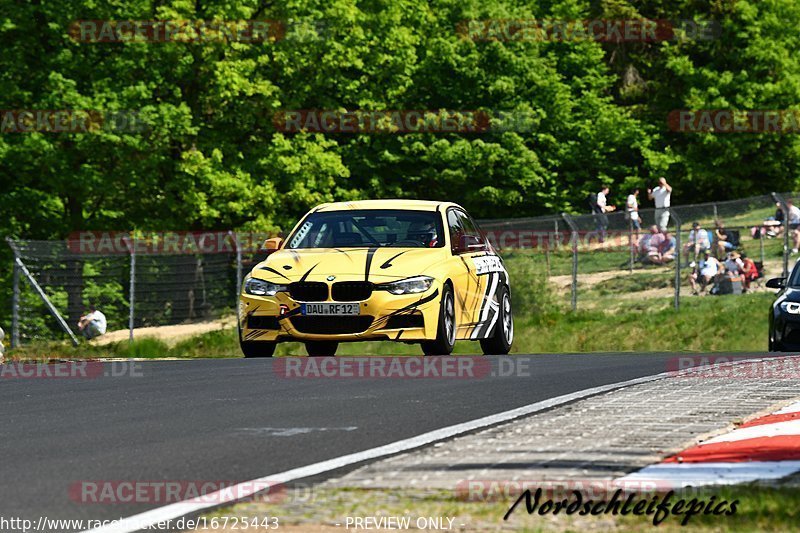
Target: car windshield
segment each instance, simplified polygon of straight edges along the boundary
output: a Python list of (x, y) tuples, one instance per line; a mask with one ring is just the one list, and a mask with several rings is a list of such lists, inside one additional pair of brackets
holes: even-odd
[(439, 213), (430, 211), (394, 210), (345, 210), (341, 211), (311, 213), (287, 240), (287, 249), (330, 248), (375, 247), (440, 247), (444, 245), (442, 225)]
[(800, 288), (800, 262), (794, 268), (789, 278), (787, 286), (793, 288)]

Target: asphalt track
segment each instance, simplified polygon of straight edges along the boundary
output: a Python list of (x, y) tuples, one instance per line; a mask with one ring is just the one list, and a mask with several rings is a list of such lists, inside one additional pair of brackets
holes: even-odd
[[(528, 368), (503, 377), (490, 375), (469, 379), (371, 379), (355, 378), (309, 379), (281, 377), (273, 367), (277, 359), (246, 360), (236, 359), (141, 362), (132, 375), (86, 379), (0, 379), (0, 403), (4, 409), (0, 437), (0, 508), (1, 517), (114, 519), (134, 514), (163, 504), (103, 504), (74, 502), (69, 489), (82, 481), (226, 480), (243, 481), (386, 444), (415, 435), (577, 391), (673, 370), (674, 354), (597, 354), (593, 355), (530, 355)], [(496, 370), (499, 359), (488, 358)]]

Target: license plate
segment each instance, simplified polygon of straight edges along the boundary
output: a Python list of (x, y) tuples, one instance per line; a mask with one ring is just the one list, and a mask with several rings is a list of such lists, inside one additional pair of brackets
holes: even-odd
[(313, 316), (351, 316), (360, 314), (360, 303), (306, 303), (301, 305), (301, 311), (302, 315)]

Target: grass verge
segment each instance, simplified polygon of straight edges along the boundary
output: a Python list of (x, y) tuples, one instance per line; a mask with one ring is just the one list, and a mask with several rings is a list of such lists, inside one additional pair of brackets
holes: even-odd
[[(527, 514), (523, 502), (505, 522), (502, 518), (516, 499), (489, 501), (466, 501), (458, 498), (453, 490), (330, 489), (323, 486), (287, 489), (285, 498), (270, 502), (246, 502), (210, 514), (207, 518), (231, 516), (258, 517), (270, 516), (279, 519), (282, 530), (312, 532), (342, 530), (347, 517), (410, 517), (412, 525), (418, 517), (436, 517), (453, 518), (454, 530), (461, 531), (563, 532), (570, 531), (653, 531), (652, 516), (615, 516), (609, 513), (596, 516)], [(696, 515), (691, 518), (685, 527), (681, 525), (682, 516), (669, 516), (657, 527), (661, 532), (710, 531), (726, 532), (753, 531), (797, 531), (799, 514), (796, 503), (800, 497), (800, 487), (773, 488), (745, 485), (725, 488), (704, 489), (683, 498), (710, 501), (713, 495), (715, 502), (738, 500), (736, 513), (731, 516)]]

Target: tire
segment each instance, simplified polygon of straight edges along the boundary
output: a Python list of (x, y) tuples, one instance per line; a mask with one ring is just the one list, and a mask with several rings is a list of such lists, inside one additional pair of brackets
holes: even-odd
[(513, 315), (510, 296), (508, 288), (504, 286), (497, 292), (497, 301), (499, 302), (498, 317), (493, 330), (488, 338), (480, 340), (481, 349), (485, 355), (505, 355), (509, 353), (512, 345), (514, 333)]
[(775, 336), (774, 333), (775, 328), (774, 323), (774, 318), (772, 314), (770, 314), (768, 334), (768, 352), (782, 352), (786, 351), (782, 343), (776, 342), (774, 339)]
[(421, 344), (424, 354), (429, 356), (436, 355), (450, 355), (454, 347), (457, 327), (455, 313), (455, 307), (453, 291), (449, 284), (444, 284), (441, 297), (436, 339), (432, 341), (423, 341)]
[(242, 341), (241, 330), (239, 326), (238, 331), (240, 348), (245, 358), (258, 358), (273, 357), (278, 342), (262, 341)]
[(261, 342), (255, 341), (241, 341), (240, 344), (241, 350), (245, 358), (260, 358), (273, 357), (277, 344), (276, 342), (262, 341)]
[(335, 356), (339, 343), (334, 341), (308, 341), (304, 343), (308, 355), (312, 357), (323, 356)]

